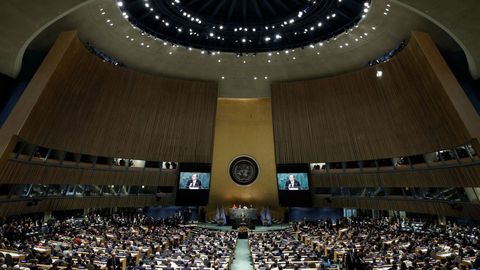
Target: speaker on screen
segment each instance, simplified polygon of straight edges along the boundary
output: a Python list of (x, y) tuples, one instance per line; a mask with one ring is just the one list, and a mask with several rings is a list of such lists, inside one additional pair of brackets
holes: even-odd
[(299, 206), (308, 207), (312, 204), (310, 187), (309, 178), (309, 164), (278, 164), (277, 167), (277, 186), (278, 188), (280, 205), (288, 207)]
[(209, 191), (210, 187), (211, 177), (211, 164), (189, 163), (179, 163), (179, 172), (176, 201), (176, 205), (185, 206), (203, 206), (208, 204)]

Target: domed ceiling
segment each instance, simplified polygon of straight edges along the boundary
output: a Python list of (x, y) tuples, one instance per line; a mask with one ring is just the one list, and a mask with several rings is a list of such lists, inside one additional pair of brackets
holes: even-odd
[(118, 0), (117, 4), (124, 16), (134, 25), (148, 34), (179, 45), (212, 51), (236, 52), (236, 53), (274, 51), (301, 47), (327, 40), (354, 27), (368, 13), (371, 0), (220, 0)]
[[(133, 25), (129, 20), (131, 14), (126, 13), (119, 6), (119, 0), (62, 0), (61, 3), (55, 0), (46, 0), (49, 5), (33, 0), (23, 0), (25, 5), (0, 3), (0, 13), (4, 10), (10, 10), (0, 19), (6, 22), (0, 26), (0, 31), (9, 38), (0, 39), (0, 72), (13, 76), (18, 73), (25, 47), (34, 50), (47, 51), (62, 31), (76, 30), (81, 41), (89, 43), (102, 52), (125, 65), (130, 69), (164, 76), (191, 79), (218, 81), (220, 97), (237, 98), (257, 98), (270, 96), (270, 86), (273, 82), (295, 80), (302, 80), (336, 75), (364, 68), (370, 60), (376, 59), (398, 46), (403, 40), (407, 40), (412, 30), (429, 32), (442, 50), (461, 50), (445, 31), (430, 20), (395, 0), (372, 0), (365, 15), (353, 28), (325, 41), (294, 49), (285, 49), (254, 53), (235, 53), (211, 51), (183, 46), (171, 41), (159, 38)], [(240, 12), (232, 12), (231, 17), (232, 22), (245, 21), (256, 23), (261, 20), (253, 4), (248, 6), (249, 0), (229, 0), (222, 4), (219, 0), (184, 0), (180, 3), (191, 16), (206, 17), (208, 13), (215, 14), (216, 5), (221, 5), (217, 14), (223, 22), (222, 16), (228, 17), (228, 8), (232, 6)], [(275, 12), (288, 17), (286, 9), (281, 7), (282, 3), (296, 12), (289, 14), (298, 16), (296, 8), (306, 2), (298, 0), (269, 0), (268, 4), (275, 5)], [(461, 33), (461, 40), (472, 49), (475, 42), (474, 35), (468, 34), (465, 29), (465, 34)], [(276, 18), (265, 4), (259, 7), (261, 16)], [(469, 22), (478, 17), (462, 14)], [(246, 18), (243, 14), (243, 1), (247, 3)], [(469, 7), (476, 5), (476, 0), (464, 0), (469, 2)], [(336, 13), (335, 18), (330, 17), (330, 21), (340, 19), (340, 13)], [(143, 5), (142, 10), (146, 9), (144, 0), (134, 0)], [(410, 0), (416, 3), (420, 1), (428, 6), (427, 0)], [(432, 6), (427, 12), (432, 15), (434, 10)], [(466, 37), (471, 38), (472, 42), (467, 42)], [(257, 0), (257, 4), (267, 1)]]

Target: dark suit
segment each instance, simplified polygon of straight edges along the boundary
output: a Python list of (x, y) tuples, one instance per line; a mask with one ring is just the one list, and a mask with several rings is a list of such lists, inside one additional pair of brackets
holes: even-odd
[(300, 186), (300, 185), (299, 181), (295, 180), (294, 180), (293, 184), (290, 180), (287, 180), (285, 184), (285, 188), (287, 189), (292, 188), (299, 188)]
[(186, 188), (195, 187), (201, 188), (200, 187), (202, 186), (201, 181), (197, 179), (195, 183), (192, 182), (194, 181), (190, 179), (187, 183), (186, 186)]
[(122, 266), (119, 258), (118, 257), (112, 258), (112, 257), (108, 259), (107, 264), (107, 269), (110, 270), (121, 270), (122, 268)]

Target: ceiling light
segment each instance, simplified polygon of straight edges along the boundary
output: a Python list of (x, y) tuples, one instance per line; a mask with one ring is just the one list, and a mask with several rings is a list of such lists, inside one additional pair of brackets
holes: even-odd
[(383, 76), (383, 71), (377, 71), (376, 73), (376, 77), (380, 78), (381, 77)]

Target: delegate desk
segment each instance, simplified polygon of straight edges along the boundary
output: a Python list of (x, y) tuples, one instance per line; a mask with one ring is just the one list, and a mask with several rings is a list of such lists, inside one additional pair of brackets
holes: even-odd
[(5, 250), (1, 249), (0, 252), (1, 253), (5, 256), (8, 254), (11, 255), (13, 260), (19, 262), (25, 259), (26, 256), (27, 255), (13, 250)]

